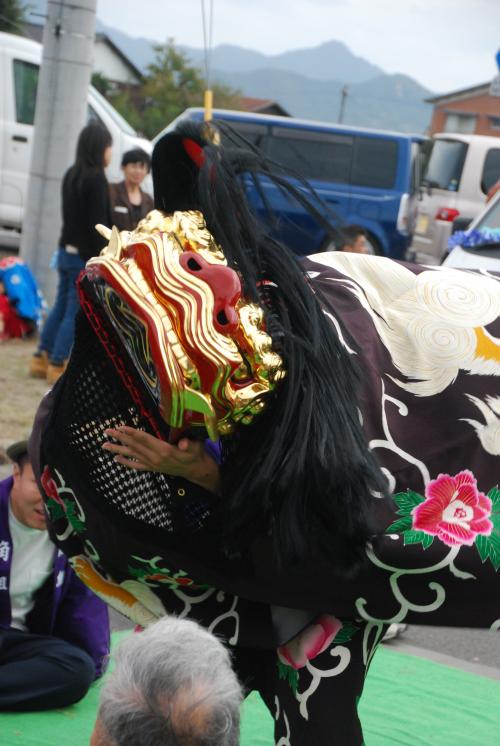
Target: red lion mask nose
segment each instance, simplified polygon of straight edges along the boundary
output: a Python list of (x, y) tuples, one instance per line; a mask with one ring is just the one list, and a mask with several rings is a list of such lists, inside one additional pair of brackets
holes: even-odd
[(180, 256), (179, 260), (183, 269), (190, 274), (196, 275), (210, 286), (214, 295), (214, 314), (213, 323), (217, 331), (225, 335), (231, 335), (238, 329), (239, 321), (236, 305), (241, 296), (241, 284), (237, 273), (232, 269), (223, 265), (210, 264), (198, 253), (186, 251)]

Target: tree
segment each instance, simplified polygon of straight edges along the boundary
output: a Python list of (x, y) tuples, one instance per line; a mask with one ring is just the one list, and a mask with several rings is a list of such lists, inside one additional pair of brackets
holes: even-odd
[(103, 96), (107, 97), (110, 93), (112, 89), (112, 85), (110, 81), (102, 72), (97, 71), (92, 73), (91, 83)]
[(27, 6), (20, 0), (2, 0), (0, 7), (0, 31), (15, 34), (22, 35), (23, 31), (23, 26), (26, 22), (27, 18), (26, 17)]
[[(141, 86), (134, 93), (130, 90), (123, 90), (113, 96), (112, 101), (114, 105), (133, 127), (143, 132), (148, 138), (152, 138), (187, 107), (203, 105), (203, 94), (205, 87), (201, 72), (189, 63), (187, 56), (176, 48), (171, 38), (165, 44), (155, 46), (155, 59), (148, 67)], [(214, 94), (214, 105), (229, 108), (239, 108), (240, 94), (228, 87), (217, 84), (212, 87)]]

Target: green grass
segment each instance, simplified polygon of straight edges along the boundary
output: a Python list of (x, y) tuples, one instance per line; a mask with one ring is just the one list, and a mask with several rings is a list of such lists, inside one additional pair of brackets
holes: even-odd
[[(423, 659), (382, 648), (375, 656), (360, 705), (360, 713), (364, 729), (366, 746), (497, 746), (500, 742), (500, 683)], [(76, 705), (61, 710), (40, 713), (6, 714), (0, 715), (0, 746), (88, 746), (97, 708), (100, 683), (96, 682), (91, 688), (85, 699)], [(273, 746), (273, 720), (258, 695), (254, 693), (245, 701), (243, 709), (241, 746)], [(124, 633), (115, 633), (113, 637), (115, 641)]]

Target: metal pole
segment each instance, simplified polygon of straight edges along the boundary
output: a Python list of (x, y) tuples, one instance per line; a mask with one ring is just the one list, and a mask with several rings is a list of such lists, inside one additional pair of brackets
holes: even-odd
[(61, 183), (64, 173), (74, 160), (77, 137), (86, 120), (88, 90), (91, 74), (95, 26), (96, 0), (48, 0), (46, 20), (43, 37), (43, 53), (38, 84), (29, 184), (23, 223), (20, 254), (34, 272), (49, 303), (53, 300), (57, 274), (49, 270), (49, 263), (57, 244), (61, 228)]
[(341, 99), (339, 112), (338, 119), (338, 123), (342, 123), (345, 110), (346, 98), (347, 100), (348, 92), (348, 87), (349, 86), (345, 85), (342, 87), (341, 94)]

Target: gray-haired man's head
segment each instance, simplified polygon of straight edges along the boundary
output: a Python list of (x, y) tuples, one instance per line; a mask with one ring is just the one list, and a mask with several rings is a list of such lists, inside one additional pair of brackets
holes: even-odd
[(194, 622), (173, 617), (166, 617), (138, 634), (133, 634), (117, 647), (115, 668), (104, 684), (101, 694), (98, 718), (90, 746), (237, 746), (239, 739), (240, 706), (242, 698), (241, 687), (232, 668), (229, 653), (218, 639)]

